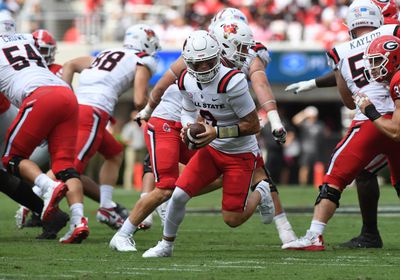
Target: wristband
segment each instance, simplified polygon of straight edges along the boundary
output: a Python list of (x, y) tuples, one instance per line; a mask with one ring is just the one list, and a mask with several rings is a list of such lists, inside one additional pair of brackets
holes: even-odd
[(271, 130), (279, 129), (279, 128), (283, 127), (283, 126), (278, 113), (277, 110), (272, 110), (267, 113), (267, 116), (270, 122), (271, 126)]
[(234, 138), (239, 137), (240, 133), (239, 129), (239, 125), (235, 124), (237, 125), (225, 126), (216, 126), (217, 138), (223, 139), (226, 138)]
[(371, 121), (375, 121), (377, 119), (381, 117), (381, 114), (378, 112), (373, 104), (371, 104), (365, 107), (365, 114)]

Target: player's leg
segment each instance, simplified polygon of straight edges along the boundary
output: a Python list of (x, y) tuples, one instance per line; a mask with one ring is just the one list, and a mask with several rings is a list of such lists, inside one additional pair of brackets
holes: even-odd
[(216, 164), (213, 156), (210, 151), (213, 149), (208, 146), (201, 149), (195, 154), (181, 174), (176, 182), (177, 187), (176, 187), (168, 204), (162, 240), (154, 247), (147, 250), (142, 256), (146, 258), (151, 257), (168, 257), (172, 255), (174, 241), (180, 225), (184, 218), (186, 210), (186, 205), (190, 198), (199, 193), (201, 189), (207, 186), (221, 175), (219, 168)]
[(341, 244), (342, 247), (351, 248), (381, 248), (383, 245), (379, 232), (377, 224), (377, 218), (378, 202), (380, 194), (377, 178), (376, 174), (372, 173), (365, 169), (357, 176), (356, 181), (357, 191), (361, 215), (363, 224), (360, 235), (357, 236), (346, 242)]
[(349, 129), (347, 134), (337, 146), (332, 156), (328, 170), (324, 178), (324, 183), (320, 188), (320, 192), (316, 200), (313, 218), (310, 227), (305, 236), (282, 246), (283, 249), (305, 250), (316, 251), (325, 249), (322, 236), (327, 223), (333, 215), (339, 204), (341, 193), (347, 185), (351, 183), (355, 178), (376, 155), (382, 153), (383, 149), (381, 145), (377, 145), (385, 140), (384, 136), (376, 129), (370, 121), (358, 122), (357, 123), (353, 121), (352, 125)]
[(122, 164), (123, 156), (123, 147), (108, 131), (104, 131), (103, 138), (98, 150), (104, 157), (105, 159), (100, 170), (99, 176), (100, 190), (100, 207), (97, 212), (96, 216), (97, 220), (108, 225), (109, 226), (114, 229), (119, 229), (125, 220), (117, 213), (116, 204), (113, 200), (113, 191), (118, 179), (119, 171)]

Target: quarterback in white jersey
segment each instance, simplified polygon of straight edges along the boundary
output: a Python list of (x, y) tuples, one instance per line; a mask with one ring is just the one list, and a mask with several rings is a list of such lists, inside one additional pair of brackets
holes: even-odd
[(100, 172), (100, 207), (97, 213), (97, 219), (113, 228), (118, 228), (123, 224), (123, 219), (116, 211), (116, 205), (112, 200), (113, 185), (117, 182), (119, 170), (123, 159), (123, 147), (106, 128), (119, 97), (126, 89), (133, 88), (135, 105), (140, 109), (145, 105), (149, 80), (156, 70), (156, 61), (153, 54), (160, 49), (158, 38), (152, 29), (146, 25), (138, 24), (127, 29), (123, 48), (106, 49), (98, 54), (95, 58), (87, 57), (78, 58), (65, 64), (63, 68), (63, 79), (71, 81), (73, 72), (80, 72), (79, 86), (76, 90), (79, 107), (79, 125), (77, 143), (75, 165), (80, 174), (84, 171), (90, 159), (96, 152), (100, 152), (106, 159)]
[[(331, 159), (328, 170), (320, 187), (320, 193), (315, 203), (314, 216), (309, 229), (304, 237), (283, 246), (283, 248), (288, 249), (318, 251), (325, 249), (322, 235), (327, 223), (334, 214), (339, 202), (342, 192), (355, 178), (377, 155), (382, 154), (386, 155), (390, 163), (391, 179), (394, 186), (400, 183), (400, 145), (379, 131), (372, 122), (377, 114), (372, 114), (367, 118), (357, 115), (351, 124), (346, 135), (336, 147)], [(359, 92), (366, 95), (377, 104), (377, 108), (384, 118), (390, 118), (393, 111), (393, 104), (388, 103), (386, 99), (390, 99), (389, 90), (383, 86), (369, 80), (365, 75), (363, 57), (369, 43), (378, 36), (386, 34), (397, 34), (399, 28), (395, 25), (388, 25), (380, 27), (383, 23), (383, 19), (380, 9), (369, 0), (360, 0), (352, 3), (349, 8), (346, 20), (346, 24), (349, 28), (350, 33), (354, 39), (346, 43), (341, 44), (329, 52), (335, 72), (336, 81), (340, 92), (345, 100)]]
[(246, 205), (246, 200), (252, 181), (252, 176), (259, 159), (259, 151), (254, 134), (259, 130), (259, 124), (254, 102), (249, 94), (248, 87), (244, 74), (238, 70), (229, 69), (220, 64), (220, 48), (218, 42), (205, 31), (195, 31), (185, 42), (183, 50), (183, 56), (188, 67), (178, 78), (178, 85), (183, 95), (181, 122), (184, 127), (182, 134), (186, 132), (190, 124), (195, 123), (199, 112), (205, 121), (216, 126), (205, 124), (206, 132), (199, 135), (198, 151), (191, 159), (176, 183), (176, 187), (169, 203), (164, 227), (163, 240), (156, 246), (146, 251), (142, 257), (167, 257), (172, 255), (173, 245), (179, 226), (184, 217), (186, 204), (189, 200), (221, 175), (224, 175), (222, 210), (224, 220), (229, 226), (236, 227), (243, 223), (251, 216), (258, 204), (268, 216), (275, 212), (268, 184), (264, 181), (256, 186), (255, 191), (250, 194)]

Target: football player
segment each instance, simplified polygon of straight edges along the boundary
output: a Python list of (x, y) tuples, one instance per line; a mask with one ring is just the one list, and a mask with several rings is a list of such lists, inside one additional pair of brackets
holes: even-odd
[[(186, 70), (182, 72), (178, 78), (178, 86), (183, 98), (181, 122), (183, 127), (182, 134), (186, 134), (191, 124), (196, 122), (198, 114), (203, 118), (206, 131), (198, 136), (196, 146), (200, 148), (197, 153), (193, 156), (175, 183), (176, 187), (168, 204), (167, 215), (165, 221), (162, 241), (144, 253), (142, 257), (168, 257), (172, 255), (174, 241), (179, 227), (184, 218), (186, 205), (190, 198), (200, 193), (202, 189), (223, 175), (223, 190), (222, 213), (225, 223), (232, 227), (236, 227), (244, 223), (254, 212), (255, 208), (259, 206), (262, 216), (269, 220), (274, 214), (274, 205), (270, 191), (269, 184), (254, 173), (256, 166), (262, 164), (260, 152), (255, 136), (260, 127), (254, 103), (249, 92), (246, 77), (241, 71), (232, 69), (221, 65), (220, 58), (221, 49), (215, 38), (205, 31), (200, 30), (192, 33), (185, 42), (182, 55), (187, 66)], [(250, 186), (255, 184), (255, 191), (249, 194)]]
[[(313, 219), (310, 227), (305, 236), (288, 244), (283, 245), (284, 249), (304, 250), (315, 251), (326, 250), (322, 236), (327, 223), (333, 215), (338, 206), (342, 192), (373, 158), (380, 154), (386, 155), (390, 164), (392, 184), (398, 187), (400, 176), (400, 145), (380, 132), (374, 125), (372, 121), (363, 115), (358, 109), (352, 123), (346, 135), (337, 146), (332, 156), (328, 170), (320, 187), (320, 193), (316, 199)], [(350, 5), (346, 19), (346, 24), (353, 39), (348, 42), (340, 44), (328, 52), (329, 61), (334, 71), (338, 87), (341, 95), (348, 99), (354, 94), (360, 92), (367, 95), (369, 99), (377, 105), (376, 110), (386, 118), (391, 118), (391, 113), (394, 109), (392, 100), (388, 99), (389, 93), (384, 85), (377, 83), (370, 83), (364, 72), (364, 67), (361, 67), (364, 53), (368, 46), (368, 42), (377, 37), (384, 35), (399, 35), (399, 27), (395, 25), (383, 25), (383, 17), (379, 8), (369, 0), (360, 0), (354, 2)]]
[[(82, 186), (78, 174), (73, 166), (73, 156), (75, 148), (76, 128), (78, 117), (78, 108), (76, 99), (68, 85), (49, 71), (44, 60), (35, 48), (35, 43), (31, 34), (15, 34), (15, 23), (11, 21), (3, 21), (1, 27), (2, 64), (0, 68), (2, 80), (0, 90), (20, 111), (8, 130), (5, 143), (5, 149), (2, 160), (9, 173), (22, 178), (41, 187), (43, 191), (44, 203), (41, 219), (45, 222), (49, 221), (59, 212), (58, 203), (66, 195), (72, 210), (70, 231), (59, 241), (65, 243), (79, 243), (88, 236), (89, 232), (86, 219), (83, 215), (83, 199)], [(51, 169), (58, 181), (56, 181), (43, 173), (36, 163), (28, 159), (33, 151), (45, 138), (48, 142), (51, 164)], [(46, 126), (40, 125), (46, 122)]]
[[(381, 248), (383, 244), (377, 225), (377, 212), (379, 196), (379, 189), (377, 177), (378, 172), (387, 165), (387, 158), (383, 155), (379, 155), (373, 159), (359, 175), (355, 179), (363, 225), (360, 234), (348, 241), (341, 244), (342, 247), (355, 248)], [(336, 86), (336, 80), (333, 71), (319, 78), (303, 81), (289, 85), (285, 90), (292, 91), (296, 94), (317, 88), (332, 87)], [(384, 19), (384, 24), (400, 24), (398, 18), (399, 12), (395, 0), (371, 0), (380, 8), (383, 13)], [(347, 108), (352, 108), (353, 104), (351, 96), (342, 96), (342, 99)]]
[[(371, 42), (365, 53), (366, 71), (368, 71), (368, 78), (373, 81), (381, 82), (389, 86), (392, 99), (395, 105), (395, 110), (391, 119), (384, 118), (376, 109), (375, 105), (371, 102), (367, 96), (359, 94), (354, 98), (361, 111), (368, 117), (379, 130), (389, 137), (396, 141), (400, 141), (400, 71), (400, 39), (394, 36), (387, 35), (378, 38)], [(400, 197), (400, 185), (397, 185), (396, 191)]]
[(83, 172), (89, 160), (98, 150), (106, 159), (100, 171), (100, 207), (97, 212), (97, 219), (113, 228), (120, 228), (124, 220), (117, 212), (116, 205), (112, 200), (113, 187), (116, 183), (123, 156), (123, 146), (105, 129), (112, 115), (119, 96), (129, 88), (133, 88), (135, 106), (140, 109), (145, 105), (149, 80), (156, 70), (157, 64), (154, 55), (160, 49), (159, 40), (153, 30), (147, 25), (138, 24), (127, 29), (123, 47), (119, 48), (107, 49), (99, 53), (95, 58), (89, 57), (78, 58), (64, 64), (63, 69), (63, 79), (72, 82), (73, 73), (80, 72), (79, 86), (75, 91), (79, 104), (79, 128), (77, 148), (77, 155), (75, 161), (75, 165), (79, 173)]

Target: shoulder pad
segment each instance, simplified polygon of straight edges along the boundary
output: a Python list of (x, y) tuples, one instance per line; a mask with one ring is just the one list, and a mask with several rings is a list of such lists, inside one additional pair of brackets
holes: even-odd
[(394, 101), (398, 99), (400, 99), (400, 71), (398, 71), (392, 78), (390, 84), (390, 94), (393, 100)]

